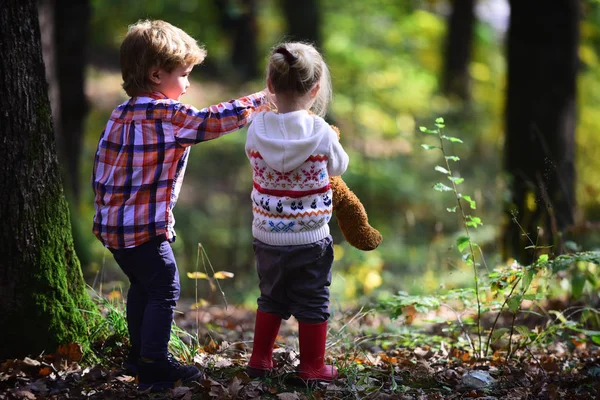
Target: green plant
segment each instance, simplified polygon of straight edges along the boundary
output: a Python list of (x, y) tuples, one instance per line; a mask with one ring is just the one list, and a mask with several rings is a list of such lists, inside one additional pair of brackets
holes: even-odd
[[(482, 348), (482, 334), (480, 321), (482, 312), (482, 307), (479, 294), (480, 288), (480, 279), (478, 271), (478, 264), (475, 258), (475, 247), (482, 251), (477, 244), (472, 240), (470, 229), (474, 229), (483, 224), (481, 218), (469, 214), (470, 210), (476, 210), (476, 203), (471, 196), (463, 194), (458, 188), (464, 181), (462, 177), (455, 175), (451, 167), (450, 162), (459, 162), (459, 157), (447, 153), (445, 145), (445, 142), (456, 143), (464, 143), (461, 139), (443, 134), (442, 131), (445, 126), (443, 118), (436, 118), (435, 123), (436, 129), (429, 129), (425, 127), (420, 127), (420, 131), (425, 133), (434, 135), (438, 139), (439, 145), (432, 145), (424, 144), (421, 146), (427, 150), (439, 149), (443, 156), (444, 166), (437, 165), (434, 169), (446, 176), (451, 185), (451, 187), (441, 182), (436, 183), (433, 187), (436, 190), (442, 192), (453, 192), (457, 205), (453, 207), (449, 207), (445, 210), (454, 213), (458, 211), (460, 215), (465, 234), (460, 236), (456, 241), (457, 248), (462, 254), (463, 260), (472, 266), (474, 275), (475, 285), (475, 296), (477, 307), (477, 324), (478, 350), (476, 354), (481, 355)], [(483, 261), (483, 253), (481, 257)]]
[[(434, 170), (444, 175), (450, 183), (438, 182), (432, 187), (439, 192), (452, 192), (456, 201), (456, 206), (445, 208), (449, 213), (458, 213), (464, 232), (455, 242), (464, 262), (473, 267), (474, 288), (456, 289), (434, 296), (412, 296), (403, 292), (379, 302), (379, 309), (388, 313), (394, 319), (402, 315), (411, 318), (410, 313), (424, 313), (444, 307), (452, 311), (456, 317), (447, 332), (454, 332), (456, 345), (463, 339), (477, 360), (488, 357), (494, 344), (506, 340), (506, 361), (518, 351), (529, 346), (543, 344), (567, 332), (595, 343), (600, 342), (600, 332), (582, 326), (600, 321), (600, 314), (593, 307), (574, 307), (568, 315), (556, 310), (545, 311), (542, 302), (548, 295), (540, 285), (533, 282), (551, 278), (561, 271), (570, 271), (572, 294), (580, 297), (587, 283), (597, 292), (599, 287), (598, 270), (590, 266), (600, 263), (600, 252), (581, 252), (559, 256), (551, 260), (548, 254), (541, 253), (530, 265), (524, 266), (514, 262), (490, 271), (485, 262), (482, 249), (472, 239), (472, 230), (483, 224), (480, 218), (470, 213), (477, 208), (473, 198), (458, 189), (465, 180), (454, 172), (450, 164), (459, 161), (458, 157), (447, 152), (446, 143), (464, 143), (461, 139), (445, 135), (443, 131), (445, 125), (442, 117), (435, 120), (435, 130), (420, 126), (420, 131), (435, 136), (436, 144), (422, 144), (426, 150), (438, 150), (442, 153), (444, 164), (435, 166)], [(535, 313), (542, 318), (546, 326), (541, 331), (520, 322), (517, 317)], [(484, 331), (481, 320), (491, 313), (496, 313), (491, 315), (491, 326)], [(546, 251), (527, 236), (534, 252)], [(511, 321), (501, 327), (499, 318), (508, 313)], [(524, 301), (540, 309), (541, 314), (531, 309), (523, 309)], [(483, 263), (488, 273), (480, 273), (479, 268)], [(471, 334), (476, 334), (477, 342), (471, 340)], [(578, 321), (572, 319), (577, 314), (581, 315)], [(470, 310), (476, 306), (475, 316)]]
[(91, 329), (91, 341), (93, 342), (106, 339), (108, 337), (112, 337), (122, 341), (128, 342), (128, 333), (127, 322), (125, 314), (125, 301), (122, 295), (111, 297), (104, 297), (99, 293), (95, 292), (92, 288), (88, 288), (92, 294), (92, 298), (96, 303), (98, 307), (98, 312), (94, 313), (100, 318), (95, 319), (98, 321)]

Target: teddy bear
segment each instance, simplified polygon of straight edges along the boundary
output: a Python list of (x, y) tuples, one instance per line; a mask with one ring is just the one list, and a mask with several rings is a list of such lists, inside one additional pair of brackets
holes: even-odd
[[(341, 176), (333, 176), (329, 178), (333, 195), (333, 207), (341, 232), (348, 243), (359, 250), (368, 251), (377, 248), (382, 241), (382, 236), (380, 232), (369, 224), (366, 210), (358, 197), (350, 189), (344, 181)], [(336, 126), (330, 125), (337, 133), (339, 139), (340, 131)]]

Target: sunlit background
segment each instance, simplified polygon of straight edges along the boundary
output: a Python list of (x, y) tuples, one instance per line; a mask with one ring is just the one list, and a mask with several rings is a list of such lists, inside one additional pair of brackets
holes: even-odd
[[(441, 0), (317, 0), (319, 45), (331, 70), (334, 93), (328, 120), (340, 128), (342, 143), (350, 156), (350, 166), (343, 178), (365, 205), (372, 225), (381, 231), (385, 240), (375, 252), (361, 252), (346, 244), (334, 219), (331, 225), (336, 246), (332, 298), (335, 304), (356, 305), (402, 290), (412, 293), (433, 293), (473, 283), (472, 267), (463, 262), (455, 243), (463, 228), (457, 215), (445, 210), (457, 204), (451, 195), (431, 189), (440, 178), (434, 167), (440, 163), (440, 153), (425, 151), (420, 145), (428, 140), (418, 126), (432, 126), (436, 116), (445, 118), (447, 134), (461, 138), (465, 144), (452, 144), (447, 150), (461, 159), (454, 165), (455, 173), (466, 179), (462, 187), (477, 203), (476, 215), (484, 222), (474, 233), (474, 238), (484, 251), (487, 268), (511, 262), (501, 257), (499, 237), (503, 224), (510, 223), (502, 213), (508, 197), (506, 179), (502, 169), (506, 75), (505, 39), (510, 10), (505, 0), (480, 0), (477, 4), (469, 74), (472, 80), (471, 103), (468, 107), (441, 94), (440, 85), (450, 4)], [(126, 281), (112, 258), (92, 234), (93, 200), (90, 180), (94, 151), (101, 131), (113, 108), (127, 98), (121, 86), (117, 49), (129, 25), (142, 18), (161, 18), (183, 29), (205, 45), (209, 55), (205, 63), (194, 70), (192, 86), (182, 101), (200, 108), (263, 89), (265, 60), (271, 48), (288, 36), (288, 22), (279, 0), (256, 0), (256, 72), (235, 61), (235, 26), (245, 11), (245, 1), (157, 0), (93, 0), (85, 91), (91, 106), (85, 122), (85, 137), (78, 174), (81, 190), (78, 202), (70, 200), (77, 252), (88, 284), (104, 290), (126, 288)], [(235, 277), (219, 281), (229, 302), (254, 306), (258, 291), (252, 250), (250, 193), (252, 172), (244, 153), (245, 129), (221, 139), (193, 147), (180, 199), (175, 210), (177, 240), (173, 245), (182, 276), (183, 296), (193, 297), (196, 293), (208, 303), (223, 304), (222, 296), (205, 281), (186, 278), (188, 272), (228, 271)], [(582, 21), (579, 54), (581, 65), (578, 81), (576, 225), (600, 219), (600, 6), (587, 1)], [(600, 238), (597, 230), (572, 239), (583, 249), (598, 249)]]

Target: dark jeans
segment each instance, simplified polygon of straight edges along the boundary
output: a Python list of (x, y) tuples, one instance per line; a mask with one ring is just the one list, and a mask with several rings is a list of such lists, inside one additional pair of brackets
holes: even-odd
[(312, 244), (291, 246), (272, 246), (254, 239), (253, 243), (259, 280), (260, 294), (258, 301), (258, 309), (264, 312), (276, 314), (287, 320), (292, 314), (299, 322), (314, 323), (322, 322), (329, 319), (329, 290), (332, 275), (331, 271), (334, 255), (332, 239), (331, 236)]
[(169, 242), (162, 236), (134, 248), (114, 250), (110, 249), (115, 259), (130, 281), (130, 286), (127, 296), (127, 319), (131, 345), (131, 352), (150, 359), (161, 359), (166, 357), (168, 353), (168, 346), (174, 314), (174, 309), (180, 294), (179, 274), (175, 259)]

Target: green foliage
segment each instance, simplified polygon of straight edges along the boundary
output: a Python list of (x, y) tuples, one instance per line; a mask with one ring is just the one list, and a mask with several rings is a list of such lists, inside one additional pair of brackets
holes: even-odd
[[(90, 341), (93, 343), (102, 343), (103, 348), (113, 346), (117, 346), (113, 350), (119, 350), (124, 344), (129, 345), (129, 336), (126, 315), (126, 306), (124, 298), (120, 292), (113, 291), (107, 295), (103, 295), (90, 289), (93, 294), (93, 299), (97, 306), (98, 311), (92, 312), (97, 318), (94, 319), (95, 323), (90, 327)], [(179, 359), (191, 364), (200, 347), (199, 344), (198, 336), (191, 333), (173, 323), (169, 344), (169, 350)]]
[[(454, 259), (452, 253), (460, 244), (460, 253), (473, 253), (461, 238), (465, 234), (458, 204), (448, 204), (449, 188), (458, 187), (476, 253), (500, 265), (498, 235), (504, 221), (503, 203), (506, 193), (501, 164), (506, 68), (503, 38), (498, 31), (481, 20), (476, 26), (470, 70), (473, 100), (468, 109), (438, 94), (438, 82), (443, 60), (446, 22), (437, 2), (410, 0), (369, 2), (348, 0), (341, 7), (339, 2), (320, 2), (322, 49), (332, 74), (334, 96), (328, 119), (342, 130), (341, 140), (352, 161), (343, 178), (368, 210), (370, 223), (381, 231), (386, 240), (373, 254), (366, 257), (347, 246), (334, 220), (330, 224), (335, 242), (344, 253), (335, 266), (334, 293), (339, 301), (358, 302), (361, 296), (374, 297), (374, 292), (360, 284), (366, 275), (383, 280), (377, 291), (431, 293), (441, 285), (449, 289), (469, 285), (471, 265)], [(232, 303), (254, 302), (257, 280), (251, 246), (251, 213), (248, 197), (251, 187), (251, 171), (243, 152), (245, 135), (243, 131), (192, 149), (181, 197), (175, 210), (177, 241), (173, 245), (179, 268), (184, 274), (194, 269), (197, 245), (200, 241), (210, 253), (215, 269), (234, 272), (236, 278), (221, 282)], [(218, 3), (197, 1), (93, 1), (92, 52), (108, 59), (110, 55), (96, 50), (109, 48), (116, 51), (128, 25), (143, 17), (160, 17), (180, 26), (204, 44), (208, 51), (207, 65), (198, 67), (197, 79), (206, 79), (215, 64), (222, 79), (194, 80), (191, 90), (199, 87), (197, 98), (189, 91), (184, 100), (201, 107), (264, 88), (264, 79), (244, 84), (231, 84), (234, 72), (230, 62), (231, 34), (220, 26)], [(577, 138), (577, 197), (583, 218), (594, 219), (600, 215), (598, 204), (600, 145), (598, 114), (600, 110), (600, 33), (598, 4), (588, 4), (582, 21), (581, 64), (578, 89), (579, 110)], [(103, 90), (91, 91), (92, 111), (87, 121), (86, 144), (82, 152), (81, 188), (88, 188), (96, 142), (111, 109), (123, 98), (118, 72), (98, 85)], [(91, 234), (92, 200), (87, 191), (77, 209), (78, 242), (88, 282), (102, 267), (113, 280), (124, 279), (112, 258)], [(259, 59), (264, 61), (270, 48), (285, 37), (286, 23), (276, 0), (258, 1)], [(421, 152), (421, 137), (414, 128), (438, 115), (445, 115), (443, 142), (453, 150), (441, 160), (436, 151)], [(600, 236), (591, 230), (571, 238), (587, 250), (597, 250)], [(183, 279), (182, 296), (194, 296), (195, 280)], [(88, 74), (90, 82), (102, 80), (107, 72), (91, 68)], [(457, 174), (447, 174), (461, 158), (470, 162)], [(198, 290), (203, 291), (210, 284), (203, 279)], [(427, 141), (426, 146), (440, 147), (437, 142)], [(238, 2), (229, 2), (233, 14)], [(433, 183), (441, 191), (429, 190)]]
[(104, 297), (91, 289), (93, 297), (98, 309), (95, 313), (98, 318), (96, 319), (97, 323), (91, 328), (91, 333), (90, 337), (93, 342), (103, 341), (110, 337), (114, 338), (118, 341), (123, 342), (128, 342), (128, 333), (127, 322), (125, 314), (125, 305), (123, 296)]
[[(463, 143), (460, 139), (443, 135), (442, 130), (445, 126), (443, 118), (437, 118), (435, 123), (436, 129), (420, 128), (421, 132), (437, 137), (439, 145), (422, 145), (425, 150), (439, 150), (445, 162), (445, 166), (435, 166), (434, 170), (448, 177), (451, 182), (451, 187), (439, 182), (432, 188), (440, 192), (452, 192), (457, 202), (457, 206), (447, 210), (452, 213), (458, 213), (462, 220), (465, 233), (457, 238), (456, 247), (462, 255), (462, 260), (474, 267), (473, 288), (446, 291), (435, 296), (411, 295), (401, 292), (379, 302), (379, 309), (395, 319), (405, 314), (412, 320), (414, 311), (423, 314), (442, 308), (450, 309), (457, 316), (451, 323), (455, 332), (460, 331), (476, 358), (487, 357), (493, 346), (502, 340), (507, 341), (506, 358), (512, 356), (517, 349), (535, 345), (543, 345), (565, 334), (597, 344), (600, 338), (598, 311), (591, 307), (579, 307), (567, 317), (561, 311), (551, 310), (547, 311), (543, 331), (538, 331), (536, 327), (516, 323), (518, 316), (537, 312), (524, 308), (524, 301), (536, 306), (544, 311), (543, 304), (549, 297), (540, 281), (551, 279), (562, 273), (570, 278), (571, 296), (576, 299), (582, 298), (585, 284), (589, 284), (591, 291), (596, 297), (600, 288), (598, 276), (600, 261), (600, 252), (580, 252), (562, 255), (550, 260), (548, 254), (541, 254), (531, 265), (525, 266), (514, 263), (482, 274), (479, 270), (480, 264), (476, 262), (475, 249), (479, 247), (471, 238), (470, 229), (483, 225), (480, 218), (466, 213), (467, 209), (476, 209), (476, 203), (469, 197), (458, 191), (455, 172), (450, 165), (449, 160), (454, 160), (454, 156), (448, 155), (444, 142)], [(499, 326), (499, 317), (507, 311), (512, 317), (508, 326)], [(485, 332), (480, 324), (487, 314), (492, 318), (491, 326)], [(470, 317), (465, 318), (476, 305), (474, 329)], [(585, 329), (591, 323), (595, 323), (596, 329)], [(472, 342), (471, 335), (476, 335), (478, 342)], [(569, 318), (580, 313), (579, 320)], [(481, 255), (482, 264), (486, 265)]]

